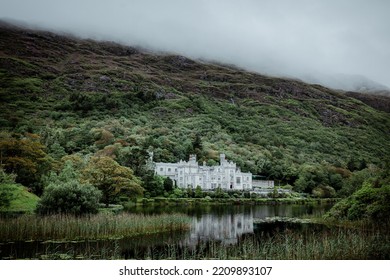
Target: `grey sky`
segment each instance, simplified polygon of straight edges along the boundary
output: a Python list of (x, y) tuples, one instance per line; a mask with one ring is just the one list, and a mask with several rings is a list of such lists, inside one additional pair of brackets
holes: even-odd
[(139, 45), (158, 50), (173, 52), (195, 58), (200, 58), (230, 63), (262, 73), (274, 75), (288, 75), (300, 78), (318, 78), (336, 74), (360, 74), (390, 87), (390, 0), (326, 0), (322, 1), (310, 0), (186, 0), (68, 0), (64, 1), (54, 0), (0, 0), (0, 18), (16, 19), (48, 29), (69, 32), (80, 36), (96, 39), (112, 40), (131, 45)]

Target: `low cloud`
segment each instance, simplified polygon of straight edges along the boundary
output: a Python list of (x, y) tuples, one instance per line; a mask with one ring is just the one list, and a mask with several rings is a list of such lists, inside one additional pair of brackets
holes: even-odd
[(232, 64), (261, 73), (277, 76), (290, 76), (314, 82), (325, 82), (339, 74), (348, 75), (361, 75), (390, 87), (390, 33), (388, 29), (390, 22), (388, 15), (390, 8), (390, 1), (382, 0), (363, 1), (331, 0), (326, 1), (300, 0), (295, 1), (279, 0), (246, 0), (240, 1), (218, 0), (161, 0), (114, 0), (110, 1), (92, 0), (69, 0), (65, 1), (47, 0), (24, 1), (20, 0), (0, 0), (0, 17), (18, 20), (54, 31), (64, 31), (83, 37), (102, 40), (111, 40), (130, 45), (143, 46), (154, 50), (172, 52), (195, 58), (219, 61)]

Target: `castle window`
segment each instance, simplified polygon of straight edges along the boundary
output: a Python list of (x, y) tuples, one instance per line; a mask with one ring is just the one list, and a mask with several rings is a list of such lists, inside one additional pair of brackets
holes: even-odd
[(160, 171), (163, 171), (165, 169), (161, 168), (160, 167)]
[(239, 184), (241, 183), (241, 177), (237, 177), (236, 179), (236, 183)]
[(168, 172), (171, 172), (171, 168), (168, 168)]

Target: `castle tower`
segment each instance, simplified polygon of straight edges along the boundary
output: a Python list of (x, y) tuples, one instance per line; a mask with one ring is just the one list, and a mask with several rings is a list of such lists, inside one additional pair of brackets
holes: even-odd
[(221, 166), (224, 165), (225, 161), (226, 163), (225, 154), (220, 154), (220, 164)]
[(191, 154), (189, 158), (189, 163), (191, 164), (195, 164), (197, 162), (196, 155), (195, 154)]

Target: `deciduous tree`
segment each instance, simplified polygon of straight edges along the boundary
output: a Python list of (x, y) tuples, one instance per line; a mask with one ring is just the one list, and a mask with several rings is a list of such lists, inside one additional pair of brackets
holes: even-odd
[(106, 206), (107, 207), (117, 198), (120, 193), (124, 193), (130, 196), (135, 196), (143, 194), (143, 189), (140, 185), (140, 181), (133, 173), (132, 169), (120, 165), (110, 157), (103, 156), (101, 157), (92, 157), (83, 172), (84, 179), (102, 191), (103, 196), (102, 199)]
[(39, 185), (41, 176), (49, 170), (52, 160), (45, 152), (45, 146), (39, 142), (40, 138), (37, 134), (26, 134), (25, 136), (17, 135), (12, 136), (2, 134), (0, 140), (0, 163), (7, 173), (14, 173), (17, 175), (16, 182), (32, 188), (38, 195), (41, 191)]

